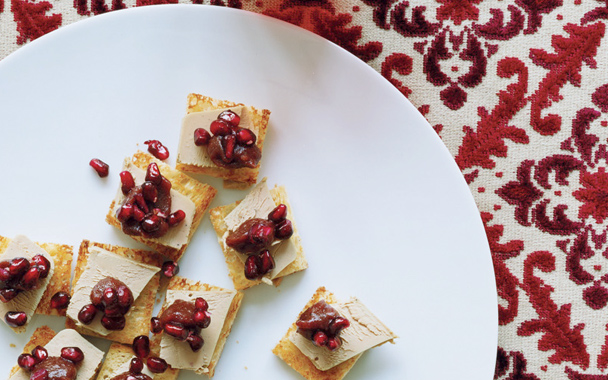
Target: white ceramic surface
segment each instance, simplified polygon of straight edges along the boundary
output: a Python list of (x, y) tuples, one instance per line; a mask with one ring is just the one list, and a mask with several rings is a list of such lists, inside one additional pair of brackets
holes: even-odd
[[(328, 41), (281, 21), (242, 11), (220, 7), (175, 5), (145, 7), (114, 12), (75, 23), (39, 39), (0, 62), (0, 177), (3, 183), (0, 192), (0, 234), (9, 237), (23, 233), (36, 240), (77, 245), (83, 239), (133, 246), (137, 245), (104, 222), (105, 214), (119, 184), (120, 164), (148, 139), (161, 139), (171, 150), (170, 164), (174, 164), (180, 121), (184, 113), (186, 93), (197, 92), (273, 110), (260, 173), (287, 188), (310, 268), (287, 278), (278, 289), (262, 285), (246, 291), (244, 302), (217, 368), (215, 379), (299, 379), (298, 375), (270, 352), (317, 287), (322, 284), (342, 298), (357, 296), (400, 336), (395, 345), (387, 344), (364, 354), (347, 379), (492, 379), (496, 353), (497, 301), (491, 258), (480, 217), (471, 194), (451, 156), (427, 122), (405, 98), (369, 66)], [(182, 261), (182, 275), (225, 287), (232, 286), (215, 234), (206, 216)], [(62, 327), (63, 319), (37, 317), (26, 333), (18, 336), (0, 325), (0, 378), (7, 374), (35, 326), (46, 323), (57, 329)], [(104, 160), (111, 166), (109, 179), (99, 179), (87, 163), (95, 156)], [(243, 197), (245, 192), (220, 190), (212, 206), (226, 204)], [(183, 372), (179, 379), (196, 379), (192, 373)], [(220, 181), (200, 178), (219, 188)]]

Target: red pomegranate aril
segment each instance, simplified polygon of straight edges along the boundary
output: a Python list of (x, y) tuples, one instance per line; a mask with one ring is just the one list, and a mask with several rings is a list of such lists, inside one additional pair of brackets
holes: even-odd
[(144, 365), (143, 361), (138, 357), (136, 358), (132, 358), (130, 362), (129, 371), (130, 372), (134, 374), (139, 374), (143, 371)]
[(118, 301), (118, 305), (121, 307), (128, 307), (132, 305), (133, 301), (133, 297), (132, 293), (128, 287), (126, 286), (119, 286), (116, 292)]
[(146, 335), (141, 335), (134, 338), (133, 343), (133, 350), (137, 357), (141, 358), (145, 358), (149, 356), (150, 352), (150, 341), (148, 336)]
[(150, 323), (151, 325), (150, 330), (153, 334), (157, 334), (163, 331), (163, 327), (161, 323), (159, 318), (155, 317), (152, 317)]
[(78, 320), (82, 323), (86, 325), (90, 324), (93, 320), (94, 319), (97, 312), (97, 311), (96, 307), (92, 304), (88, 304), (84, 306), (83, 306), (79, 312), (78, 316)]
[(224, 152), (226, 160), (227, 163), (231, 163), (234, 158), (234, 151), (236, 144), (236, 137), (233, 135), (229, 135), (225, 137), (224, 146)]
[[(134, 205), (132, 204), (123, 204), (118, 210), (116, 217), (120, 222), (124, 222), (128, 220), (134, 216)], [(143, 216), (143, 211), (142, 214)]]
[(126, 313), (123, 313), (121, 308), (117, 305), (113, 305), (113, 306), (104, 308), (104, 315), (112, 318), (119, 317), (125, 314)]
[(252, 243), (260, 242), (265, 246), (270, 246), (275, 237), (275, 232), (271, 225), (261, 224), (256, 224), (251, 227), (249, 234), (249, 238)]
[(147, 181), (142, 184), (142, 193), (144, 200), (148, 202), (155, 203), (158, 199), (158, 191), (156, 187), (152, 182), (148, 181)]
[(193, 316), (193, 320), (197, 327), (203, 329), (208, 327), (210, 323), (211, 319), (210, 313), (208, 311), (198, 310), (197, 310)]
[(161, 218), (157, 215), (152, 214), (144, 218), (141, 224), (142, 229), (147, 232), (153, 232), (159, 229), (160, 227), (161, 222)]
[(269, 272), (273, 269), (275, 268), (275, 262), (272, 256), (269, 251), (270, 250), (264, 250), (259, 256), (261, 262), (260, 273), (261, 274), (263, 275)]
[(268, 215), (268, 219), (276, 223), (280, 222), (286, 218), (287, 212), (287, 208), (285, 204), (280, 204), (274, 208)]
[(71, 299), (70, 295), (65, 292), (61, 291), (54, 294), (51, 299), (51, 307), (58, 310), (66, 309), (68, 306)]
[(328, 328), (328, 332), (332, 335), (337, 335), (341, 330), (350, 326), (350, 323), (348, 319), (341, 317), (335, 317), (330, 323)]
[(158, 185), (161, 183), (161, 174), (157, 164), (153, 162), (153, 163), (149, 164), (147, 169), (146, 174), (145, 180), (148, 181), (152, 182), (153, 184)]
[(165, 261), (162, 265), (162, 270), (161, 268), (162, 274), (166, 277), (171, 278), (175, 276), (179, 273), (179, 265), (174, 261)]
[(162, 373), (166, 371), (168, 367), (167, 363), (164, 359), (156, 357), (149, 357), (147, 360), (147, 366), (150, 371), (154, 373)]
[(341, 344), (341, 343), (338, 337), (332, 337), (334, 338), (329, 338), (326, 345), (329, 350), (333, 351), (337, 349)]
[(44, 256), (39, 254), (40, 255), (35, 255), (31, 260), (30, 262), (32, 266), (37, 266), (40, 270), (40, 278), (42, 278), (43, 279), (47, 277), (50, 270), (51, 264), (49, 260)]
[(134, 179), (132, 175), (129, 171), (122, 171), (120, 174), (121, 186), (122, 194), (127, 195), (131, 189), (135, 187), (135, 184)]
[(139, 207), (135, 206), (133, 206), (133, 217), (136, 221), (140, 222), (145, 218), (145, 214)]
[(198, 351), (203, 347), (204, 341), (202, 337), (196, 334), (190, 334), (187, 338), (186, 340), (190, 346), (190, 347), (193, 352), (197, 352)]
[(9, 270), (5, 268), (0, 268), (0, 281), (5, 282), (9, 280), (10, 280), (11, 276)]
[(240, 121), (240, 116), (234, 112), (230, 110), (225, 110), (227, 111), (224, 111), (218, 115), (218, 119), (224, 120), (224, 121), (228, 122), (231, 126), (235, 127), (239, 125)]
[(203, 128), (197, 128), (194, 132), (194, 142), (196, 146), (203, 146), (208, 144), (210, 139), (211, 139), (211, 136), (209, 132)]
[(137, 207), (141, 209), (143, 212), (147, 214), (149, 211), (149, 209), (145, 199), (142, 193), (137, 193), (133, 198)]
[(275, 233), (275, 238), (283, 240), (290, 238), (293, 234), (293, 227), (291, 221), (287, 219), (284, 220), (276, 224)]
[(250, 129), (244, 128), (238, 131), (236, 135), (236, 139), (239, 144), (247, 145), (251, 145), (255, 144), (256, 140), (256, 136)]
[(19, 293), (19, 291), (15, 289), (10, 288), (6, 288), (4, 289), (0, 289), (0, 300), (2, 303), (6, 303), (10, 301), (16, 297)]
[(99, 177), (107, 177), (109, 172), (109, 165), (99, 159), (95, 158), (89, 162), (89, 164), (97, 173)]
[(202, 311), (207, 311), (208, 309), (208, 305), (207, 301), (203, 298), (201, 297), (197, 297), (195, 300), (195, 309)]
[(125, 316), (111, 317), (104, 315), (101, 319), (101, 323), (104, 328), (111, 331), (115, 331), (124, 329), (126, 323)]
[(186, 215), (184, 211), (182, 210), (178, 210), (173, 213), (170, 214), (167, 221), (169, 225), (170, 226), (174, 226), (184, 220)]
[(40, 270), (37, 266), (33, 266), (26, 272), (25, 273), (21, 279), (21, 285), (26, 289), (32, 289), (37, 283), (40, 278)]
[(111, 308), (118, 305), (118, 296), (115, 288), (109, 287), (104, 290), (103, 295), (102, 301), (103, 303), (107, 310), (107, 308)]
[(250, 255), (246, 260), (244, 273), (246, 278), (250, 280), (258, 279), (259, 275), (259, 270), (258, 257), (254, 255)]
[(37, 360), (35, 361), (40, 362), (44, 360), (48, 357), (48, 352), (44, 347), (40, 346), (36, 346), (32, 351), (32, 356)]
[(224, 120), (218, 119), (219, 120), (214, 120), (210, 125), (210, 130), (213, 135), (218, 136), (224, 136), (229, 135), (233, 132), (231, 126), (228, 122)]
[(79, 363), (83, 361), (85, 356), (82, 350), (78, 347), (65, 347), (61, 349), (61, 357), (74, 363), (75, 364)]
[(48, 372), (46, 369), (42, 368), (37, 370), (30, 375), (30, 380), (47, 380), (48, 378)]
[(171, 336), (172, 336), (178, 340), (183, 341), (187, 338), (189, 331), (182, 326), (170, 323), (166, 323), (164, 327), (164, 332)]
[(26, 353), (24, 353), (18, 356), (17, 362), (19, 366), (20, 367), (26, 370), (31, 371), (36, 364), (38, 363), (36, 359), (33, 355)]
[(22, 257), (18, 257), (11, 260), (10, 264), (8, 268), (11, 277), (17, 277), (21, 276), (26, 272), (28, 271), (30, 267), (30, 263), (27, 259)]
[(148, 145), (148, 152), (149, 152), (157, 158), (161, 160), (166, 160), (169, 156), (169, 152), (167, 148), (158, 140), (148, 140), (143, 143), (147, 145)]
[(24, 326), (27, 322), (27, 314), (24, 312), (12, 311), (10, 311), (5, 314), (5, 320), (8, 325), (13, 328), (18, 327)]
[(314, 334), (313, 339), (313, 343), (318, 346), (323, 346), (327, 345), (328, 341), (328, 336), (322, 331), (318, 331)]

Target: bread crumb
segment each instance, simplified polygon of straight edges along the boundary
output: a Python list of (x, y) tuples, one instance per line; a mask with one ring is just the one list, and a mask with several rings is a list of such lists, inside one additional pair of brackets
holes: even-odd
[(12, 343), (10, 345), (11, 348), (16, 348), (16, 345)]
[(248, 370), (248, 367), (246, 366), (243, 368), (246, 370)]

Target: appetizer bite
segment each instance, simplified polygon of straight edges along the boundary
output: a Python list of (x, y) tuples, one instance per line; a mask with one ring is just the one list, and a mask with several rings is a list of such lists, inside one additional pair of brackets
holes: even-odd
[(81, 333), (123, 343), (131, 343), (135, 337), (148, 333), (148, 322), (152, 315), (156, 294), (159, 288), (162, 257), (156, 253), (149, 251), (132, 249), (91, 242), (84, 240), (80, 247), (74, 277), (71, 301), (68, 307), (66, 326), (75, 329)]
[(215, 99), (197, 94), (188, 94), (187, 114), (183, 119), (176, 164), (176, 168), (182, 171), (207, 175), (224, 179), (224, 187), (243, 189), (256, 183), (259, 171), (259, 163), (262, 157), (263, 146), (269, 119), (270, 111), (232, 102)]
[(160, 339), (160, 357), (173, 368), (191, 370), (199, 374), (205, 374), (209, 377), (213, 376), (223, 348), (231, 329), (242, 300), (243, 294), (237, 291), (192, 281), (182, 277), (173, 277), (169, 283), (164, 304), (157, 318), (151, 320), (152, 331), (155, 335), (155, 339)]
[(70, 329), (63, 330), (56, 334), (53, 330), (46, 326), (42, 326), (36, 330), (24, 348), (24, 353), (19, 356), (17, 360), (18, 365), (13, 367), (8, 380), (93, 380), (96, 376), (102, 361), (104, 354), (75, 331)]
[(273, 350), (274, 354), (278, 356), (308, 380), (338, 380), (343, 378), (354, 365), (358, 359), (366, 350), (392, 341), (398, 337), (374, 315), (356, 298), (343, 302), (336, 300), (333, 294), (327, 291), (324, 287), (319, 287), (295, 322)]
[(65, 315), (65, 309), (60, 307), (54, 308), (51, 301), (54, 295), (69, 292), (69, 288), (73, 251), (71, 246), (47, 243), (41, 244), (36, 244), (23, 235), (18, 235), (13, 240), (0, 236), (0, 315), (3, 321), (16, 332), (20, 333), (25, 331), (25, 326), (35, 313), (49, 315)]
[(130, 159), (126, 159), (121, 174), (121, 187), (111, 205), (105, 221), (120, 229), (126, 234), (174, 261), (178, 261), (183, 254), (209, 205), (216, 194), (216, 190), (209, 185), (201, 183), (161, 162), (150, 155), (142, 152), (138, 152)]
[(179, 374), (179, 370), (171, 368), (163, 360), (158, 357), (158, 347), (156, 347), (156, 354), (150, 344), (149, 338), (146, 334), (135, 338), (132, 346), (125, 345), (117, 343), (112, 343), (110, 347), (98, 376), (97, 380), (125, 380), (132, 376), (132, 380), (175, 380)]
[(237, 290), (245, 289), (263, 282), (278, 285), (282, 277), (307, 268), (307, 263), (293, 217), (285, 189), (281, 187), (275, 187), (269, 191), (265, 178), (255, 186), (243, 200), (229, 205), (217, 207), (210, 210), (210, 217), (227, 262), (230, 276)]

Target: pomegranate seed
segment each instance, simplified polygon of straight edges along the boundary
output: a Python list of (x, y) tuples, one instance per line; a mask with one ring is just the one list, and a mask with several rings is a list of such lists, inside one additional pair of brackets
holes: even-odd
[(143, 198), (144, 200), (149, 202), (154, 203), (157, 201), (158, 197), (158, 191), (156, 187), (152, 182), (148, 181), (147, 181), (142, 184), (142, 192)]
[(153, 163), (149, 164), (147, 170), (145, 180), (148, 181), (152, 182), (153, 184), (158, 185), (161, 183), (161, 179), (162, 177), (159, 169), (157, 164), (153, 162)]
[(259, 223), (252, 226), (249, 232), (249, 238), (252, 243), (255, 244), (259, 243), (260, 245), (269, 246), (274, 239), (275, 232), (273, 228), (269, 225)]
[(195, 309), (198, 310), (203, 311), (207, 311), (208, 309), (208, 305), (207, 301), (203, 298), (201, 297), (197, 297), (195, 300)]
[(117, 305), (113, 305), (113, 306), (104, 308), (104, 315), (111, 318), (119, 317), (123, 315), (124, 315), (121, 308)]
[(224, 120), (218, 119), (219, 120), (214, 120), (210, 125), (210, 130), (213, 135), (218, 136), (224, 136), (229, 135), (233, 132), (231, 126), (228, 122)]
[(3, 260), (5, 261), (0, 261), (0, 268), (5, 268), (5, 269), (9, 267), (10, 265), (10, 261), (8, 260)]
[(47, 380), (48, 378), (48, 372), (46, 369), (42, 368), (37, 370), (30, 375), (30, 380)]
[(124, 222), (128, 220), (134, 216), (134, 205), (132, 204), (123, 204), (118, 210), (116, 216), (116, 217), (120, 222)]
[(163, 328), (159, 318), (155, 317), (152, 317), (150, 323), (151, 321), (151, 326), (150, 330), (153, 334), (157, 334), (163, 331)]
[(186, 340), (190, 346), (190, 347), (193, 352), (197, 352), (198, 351), (203, 347), (204, 341), (202, 337), (196, 334), (190, 334), (187, 338)]
[(210, 139), (211, 139), (211, 136), (209, 132), (203, 128), (197, 128), (194, 132), (194, 142), (196, 146), (201, 146), (206, 145), (208, 144)]
[(24, 289), (33, 289), (37, 283), (40, 278), (40, 270), (37, 266), (33, 266), (24, 274), (20, 282)]
[(27, 322), (27, 316), (25, 312), (10, 311), (5, 314), (5, 320), (7, 324), (11, 327), (17, 327), (24, 326)]
[(319, 331), (316, 332), (313, 337), (313, 343), (318, 346), (323, 346), (327, 345), (328, 341), (328, 337), (324, 332), (319, 330)]
[(96, 315), (97, 311), (96, 307), (92, 304), (88, 304), (84, 306), (83, 306), (78, 315), (78, 320), (82, 323), (86, 325), (90, 324), (92, 322)]
[(147, 214), (149, 211), (149, 209), (145, 199), (142, 193), (137, 193), (133, 198), (137, 207), (141, 209), (143, 212)]
[(236, 135), (236, 139), (238, 143), (245, 145), (251, 145), (255, 144), (256, 140), (256, 136), (250, 129), (244, 128), (238, 131)]
[(269, 220), (274, 222), (277, 223), (285, 219), (287, 214), (287, 206), (284, 204), (280, 204), (277, 206), (269, 213), (268, 218)]
[(129, 371), (130, 372), (134, 374), (139, 374), (143, 371), (144, 365), (143, 361), (139, 358), (132, 358), (130, 362)]
[(158, 159), (162, 160), (166, 160), (169, 156), (169, 152), (167, 148), (158, 140), (148, 140), (143, 143), (147, 145), (148, 145), (148, 151)]
[(123, 308), (132, 306), (133, 301), (133, 297), (132, 293), (128, 287), (126, 286), (119, 286), (116, 292), (118, 301), (118, 305)]
[(244, 273), (246, 278), (250, 280), (258, 279), (259, 275), (259, 268), (258, 257), (254, 255), (250, 255), (246, 260), (245, 265), (245, 269)]
[(121, 186), (122, 194), (127, 195), (131, 189), (135, 187), (135, 184), (134, 179), (132, 175), (129, 171), (122, 171), (120, 174)]
[(133, 206), (133, 216), (135, 220), (139, 221), (139, 222), (143, 220), (145, 216), (145, 214), (139, 207), (135, 206)]
[(141, 226), (144, 231), (150, 233), (157, 231), (160, 227), (161, 223), (161, 218), (156, 215), (152, 214), (146, 217), (145, 217), (141, 223)]
[(50, 262), (45, 256), (41, 255), (35, 255), (31, 260), (30, 262), (32, 266), (37, 266), (40, 270), (40, 278), (45, 278), (47, 277), (50, 270), (51, 264)]
[(11, 276), (9, 270), (5, 268), (0, 268), (0, 281), (5, 282), (9, 280), (10, 280)]
[(173, 226), (176, 225), (185, 219), (186, 213), (182, 210), (178, 210), (173, 213), (169, 215), (168, 219), (167, 223), (168, 221), (169, 226)]
[(341, 330), (350, 326), (350, 323), (348, 319), (341, 317), (335, 317), (330, 323), (328, 329), (329, 334), (336, 336)]
[(36, 346), (32, 351), (32, 355), (36, 360), (38, 363), (44, 360), (48, 357), (48, 353), (46, 349), (44, 347), (40, 346)]
[(19, 293), (19, 291), (15, 289), (10, 288), (6, 288), (4, 289), (0, 289), (0, 300), (2, 303), (6, 303), (10, 301), (16, 297)]
[(70, 295), (65, 292), (62, 291), (55, 293), (51, 299), (51, 307), (58, 310), (65, 309), (67, 308), (71, 299)]
[(79, 363), (84, 360), (84, 354), (82, 350), (80, 348), (76, 347), (65, 347), (61, 349), (61, 357), (74, 363), (75, 364)]
[(156, 357), (149, 357), (147, 360), (147, 366), (150, 371), (154, 373), (162, 373), (166, 371), (168, 367), (168, 366), (167, 362), (163, 359)]
[(275, 237), (278, 239), (284, 240), (290, 238), (293, 234), (293, 227), (291, 221), (287, 219), (286, 219), (278, 223), (277, 224), (275, 230)]
[(133, 343), (133, 350), (137, 357), (141, 358), (145, 358), (149, 356), (150, 352), (150, 341), (148, 336), (146, 335), (141, 335), (134, 338)]
[(161, 182), (159, 186), (159, 190), (164, 193), (169, 194), (170, 191), (172, 187), (172, 185), (170, 181), (164, 177), (161, 176)]
[(275, 268), (275, 262), (272, 256), (269, 251), (270, 250), (264, 250), (259, 256), (261, 262), (260, 275), (263, 275), (269, 272), (273, 269)]
[(333, 351), (337, 349), (341, 344), (340, 339), (337, 337), (331, 337), (333, 338), (329, 338), (326, 345), (329, 350)]
[(12, 278), (13, 277), (19, 277), (29, 270), (30, 266), (30, 263), (26, 258), (20, 257), (11, 260), (8, 270)]
[(101, 322), (102, 326), (108, 330), (115, 331), (124, 329), (126, 321), (124, 316), (112, 317), (110, 317), (106, 315), (104, 315), (101, 320)]
[(170, 323), (166, 323), (164, 327), (164, 331), (169, 335), (174, 337), (178, 340), (183, 341), (187, 338), (188, 334), (188, 330), (187, 330), (182, 326)]
[(174, 261), (165, 261), (162, 265), (162, 270), (161, 268), (162, 274), (166, 277), (171, 278), (175, 276), (179, 273), (179, 265)]
[(234, 157), (234, 151), (236, 144), (236, 137), (233, 135), (229, 135), (225, 137), (224, 152), (226, 158), (226, 162), (228, 162), (228, 163), (232, 161)]
[(197, 310), (193, 316), (193, 320), (197, 327), (201, 328), (203, 329), (208, 327), (210, 323), (211, 319), (211, 314), (207, 311)]
[(107, 177), (109, 172), (109, 165), (99, 159), (95, 158), (89, 162), (89, 164), (97, 173), (99, 177)]
[(33, 355), (25, 353), (22, 354), (18, 356), (17, 362), (19, 366), (20, 367), (26, 370), (31, 371), (36, 364), (37, 364), (37, 360), (35, 359)]
[(235, 127), (239, 125), (240, 121), (240, 116), (234, 112), (230, 110), (225, 110), (227, 111), (224, 111), (218, 115), (218, 119), (224, 120), (224, 121), (228, 122), (231, 126)]
[(111, 287), (104, 289), (102, 300), (106, 309), (111, 308), (118, 305), (118, 298), (117, 293), (115, 289)]

